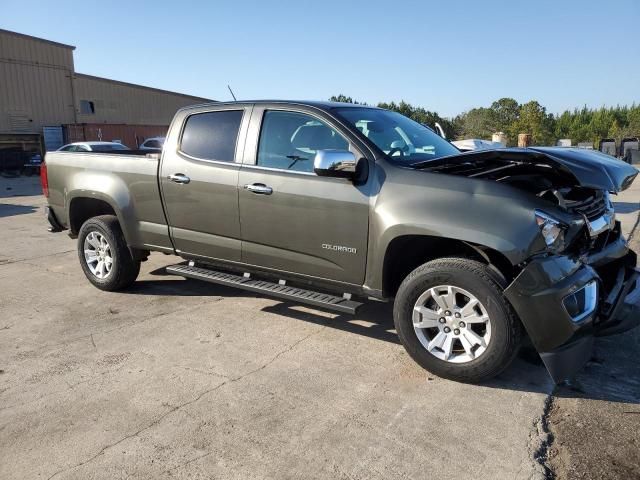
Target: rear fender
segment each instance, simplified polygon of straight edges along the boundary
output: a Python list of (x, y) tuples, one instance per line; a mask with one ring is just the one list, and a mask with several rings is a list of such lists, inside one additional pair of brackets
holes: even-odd
[(84, 171), (75, 173), (70, 180), (69, 186), (69, 190), (65, 197), (65, 209), (68, 220), (71, 205), (74, 200), (80, 198), (89, 198), (103, 201), (109, 205), (115, 212), (128, 245), (136, 245), (135, 225), (130, 225), (126, 220), (135, 218), (135, 214), (128, 187), (121, 178), (113, 175), (106, 176), (100, 172)]

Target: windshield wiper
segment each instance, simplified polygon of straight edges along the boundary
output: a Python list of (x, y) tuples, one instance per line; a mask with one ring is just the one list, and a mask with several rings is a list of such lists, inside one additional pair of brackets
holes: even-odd
[(433, 158), (425, 160), (422, 160), (408, 165), (412, 168), (420, 168), (424, 167), (433, 162), (440, 159), (442, 157), (437, 157), (439, 158)]
[(288, 155), (285, 157), (293, 160), (293, 161), (287, 168), (287, 169), (291, 169), (298, 161), (305, 160), (310, 160), (306, 157), (302, 157), (297, 155)]

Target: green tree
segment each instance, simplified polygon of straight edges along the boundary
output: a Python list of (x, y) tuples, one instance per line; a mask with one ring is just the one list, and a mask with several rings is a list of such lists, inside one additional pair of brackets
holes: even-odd
[(506, 133), (509, 129), (511, 125), (518, 121), (520, 114), (520, 105), (515, 99), (506, 97), (493, 102), (490, 108), (493, 119), (493, 123), (492, 127), (495, 132), (501, 131)]
[(461, 133), (463, 138), (474, 138), (489, 139), (494, 132), (495, 121), (492, 110), (489, 108), (480, 107), (478, 108), (474, 108), (462, 114), (460, 118), (462, 129)]
[(343, 95), (344, 94), (338, 94), (340, 95), (330, 97), (329, 101), (335, 102), (348, 103), (366, 105), (366, 103), (360, 102), (356, 100), (353, 100), (352, 97)]
[(627, 114), (629, 132), (633, 132), (629, 135), (636, 136), (640, 136), (640, 106), (633, 105), (629, 110)]
[[(509, 145), (516, 145), (519, 132), (532, 134), (532, 142), (536, 145), (551, 145), (561, 138), (570, 138), (573, 144), (581, 142), (592, 142), (596, 148), (601, 138), (614, 137), (619, 143), (622, 138), (640, 136), (640, 105), (605, 107), (591, 109), (585, 106), (571, 110), (567, 110), (556, 116), (547, 112), (545, 107), (535, 100), (520, 105), (515, 99), (504, 97), (495, 101), (488, 107), (473, 108), (453, 118), (444, 118), (437, 113), (404, 101), (398, 102), (381, 102), (377, 106), (400, 113), (421, 123), (432, 127), (437, 121), (444, 129), (448, 138), (475, 138), (490, 139), (493, 133), (500, 131), (507, 133)], [(331, 100), (352, 103), (360, 103), (342, 94), (331, 98)]]
[(556, 139), (570, 138), (571, 129), (573, 120), (571, 112), (565, 111), (560, 115), (556, 118), (555, 129), (554, 134)]
[[(382, 102), (378, 103), (378, 107), (386, 109), (400, 113), (417, 122), (433, 128), (436, 122), (440, 124), (448, 138), (455, 138), (459, 133), (459, 124), (450, 119), (442, 117), (435, 112), (427, 110), (422, 107), (414, 106), (402, 100), (400, 103), (390, 102)], [(367, 103), (355, 101), (352, 97), (341, 94), (339, 95), (330, 97), (330, 101), (367, 105)]]
[(554, 117), (546, 112), (546, 108), (541, 105), (537, 101), (533, 100), (521, 105), (518, 120), (512, 124), (509, 130), (509, 137), (517, 139), (518, 133), (527, 133), (531, 135), (532, 144), (537, 145), (548, 145), (554, 143), (554, 127), (555, 121)]

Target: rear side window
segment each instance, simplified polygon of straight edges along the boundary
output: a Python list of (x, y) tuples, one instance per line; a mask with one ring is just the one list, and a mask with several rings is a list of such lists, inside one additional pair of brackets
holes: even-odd
[(235, 151), (238, 133), (243, 114), (243, 110), (219, 111), (191, 115), (187, 120), (184, 128), (181, 145), (181, 151), (190, 156), (202, 159), (233, 162), (235, 157)]

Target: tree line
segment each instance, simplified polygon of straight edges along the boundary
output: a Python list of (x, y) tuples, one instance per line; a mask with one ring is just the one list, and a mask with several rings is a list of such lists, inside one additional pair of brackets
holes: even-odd
[[(511, 98), (502, 98), (495, 101), (488, 107), (473, 108), (453, 118), (443, 118), (438, 113), (404, 102), (377, 103), (378, 107), (396, 111), (418, 122), (432, 126), (437, 122), (441, 125), (450, 139), (474, 138), (491, 139), (492, 133), (501, 132), (506, 134), (509, 147), (517, 144), (518, 134), (523, 133), (531, 134), (532, 145), (554, 145), (560, 139), (571, 139), (573, 145), (582, 142), (592, 142), (597, 149), (600, 138), (614, 138), (619, 143), (623, 138), (640, 136), (640, 105), (605, 107), (595, 109), (584, 107), (580, 109), (568, 110), (558, 115), (548, 113), (545, 107), (535, 100), (522, 104)], [(342, 94), (331, 97), (330, 101), (365, 104)]]

